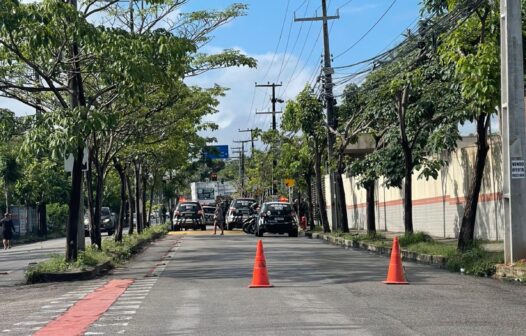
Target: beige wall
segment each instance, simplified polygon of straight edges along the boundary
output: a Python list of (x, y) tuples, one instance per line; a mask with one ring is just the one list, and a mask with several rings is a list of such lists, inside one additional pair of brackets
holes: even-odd
[[(457, 237), (469, 184), (473, 174), (472, 168), (474, 163), (476, 154), (475, 139), (469, 138), (460, 142), (457, 150), (443, 158), (449, 163), (442, 168), (437, 179), (418, 178), (418, 173), (413, 174), (413, 218), (415, 231), (422, 231), (437, 237)], [(476, 235), (477, 239), (502, 240), (503, 236), (502, 180), (501, 167), (502, 162), (500, 137), (493, 137), (486, 164), (477, 214)], [(377, 229), (398, 232), (404, 232), (403, 219), (403, 194), (401, 189), (384, 187), (382, 179), (377, 182), (376, 193), (376, 221)], [(358, 187), (354, 178), (344, 176), (349, 227), (361, 229), (366, 227), (365, 211), (366, 197), (365, 190)], [(331, 206), (330, 198), (326, 198), (329, 211)], [(329, 187), (327, 176), (325, 186)]]

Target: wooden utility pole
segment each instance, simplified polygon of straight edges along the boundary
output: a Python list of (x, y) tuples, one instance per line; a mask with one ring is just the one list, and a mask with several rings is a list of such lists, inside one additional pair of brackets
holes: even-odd
[(505, 262), (509, 264), (526, 258), (526, 225), (524, 225), (524, 219), (526, 215), (526, 173), (525, 169), (526, 151), (526, 129), (524, 92), (522, 30), (521, 0), (501, 0), (501, 97), (502, 128), (503, 166), (503, 185), (505, 236), (504, 240)]
[[(275, 89), (282, 86), (282, 84), (277, 84), (273, 83), (263, 84), (260, 85), (256, 83), (256, 87), (272, 87), (272, 96), (271, 100), (272, 106), (272, 111), (262, 112), (256, 112), (256, 114), (272, 114), (272, 128), (274, 131), (277, 129), (276, 114), (282, 113), (282, 111), (276, 111), (276, 103), (282, 103), (285, 101), (276, 97), (276, 93)], [(272, 184), (272, 193), (274, 196), (276, 189), (274, 178), (274, 172), (277, 165), (277, 161), (274, 157), (273, 161)], [(275, 149), (273, 146), (273, 153), (275, 153)]]
[(253, 154), (255, 148), (254, 143), (254, 138), (255, 140), (254, 131), (255, 133), (256, 129), (246, 129), (244, 130), (238, 129), (238, 132), (242, 132), (240, 133), (246, 132), (250, 132), (251, 142), (251, 153)]
[(250, 140), (243, 140), (241, 141), (233, 141), (233, 143), (241, 143), (240, 160), (240, 172), (241, 188), (242, 196), (246, 195), (245, 194), (244, 182), (245, 180), (245, 149), (244, 147), (245, 143), (252, 141)]
[(326, 102), (327, 124), (327, 136), (328, 152), (329, 170), (331, 193), (332, 226), (333, 230), (338, 229), (338, 225), (341, 221), (339, 217), (339, 212), (335, 211), (338, 206), (338, 199), (336, 195), (335, 178), (330, 168), (330, 164), (333, 154), (332, 154), (335, 141), (335, 136), (330, 130), (330, 128), (335, 129), (337, 128), (337, 123), (334, 114), (334, 110), (335, 100), (333, 94), (333, 88), (332, 75), (334, 72), (331, 65), (331, 57), (329, 41), (329, 36), (328, 21), (331, 20), (339, 19), (339, 12), (334, 16), (327, 16), (327, 9), (326, 0), (321, 0), (322, 13), (322, 17), (294, 18), (294, 22), (317, 21), (322, 21), (324, 45), (324, 67), (322, 71), (324, 78), (324, 97)]

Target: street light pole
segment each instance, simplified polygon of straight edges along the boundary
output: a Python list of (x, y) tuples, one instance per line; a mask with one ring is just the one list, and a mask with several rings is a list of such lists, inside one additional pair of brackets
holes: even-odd
[(526, 216), (526, 173), (525, 169), (526, 147), (526, 129), (524, 91), (524, 82), (521, 4), (520, 0), (501, 0), (501, 91), (502, 138), (503, 158), (503, 189), (505, 236), (504, 240), (505, 260), (507, 264), (526, 258), (526, 226), (523, 221)]

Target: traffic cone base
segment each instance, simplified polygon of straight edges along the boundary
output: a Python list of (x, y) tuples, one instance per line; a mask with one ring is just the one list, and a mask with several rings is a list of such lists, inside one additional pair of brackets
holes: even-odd
[(249, 288), (265, 288), (274, 287), (270, 283), (266, 266), (266, 262), (263, 250), (263, 245), (260, 239), (257, 244), (257, 248), (254, 266), (252, 283), (249, 286)]
[(406, 280), (403, 269), (399, 246), (398, 238), (396, 235), (393, 239), (393, 243), (392, 248), (390, 261), (387, 278), (383, 283), (386, 284), (397, 284), (401, 285), (410, 284)]

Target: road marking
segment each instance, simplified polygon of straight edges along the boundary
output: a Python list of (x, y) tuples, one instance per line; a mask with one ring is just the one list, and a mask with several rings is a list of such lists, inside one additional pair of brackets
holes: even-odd
[(67, 329), (70, 335), (80, 335), (88, 330), (90, 325), (96, 321), (126, 290), (134, 281), (126, 278), (125, 280), (112, 280), (100, 288), (89, 294), (70, 308), (67, 312), (49, 323), (33, 335), (36, 336), (53, 336), (63, 334), (60, 332)]

